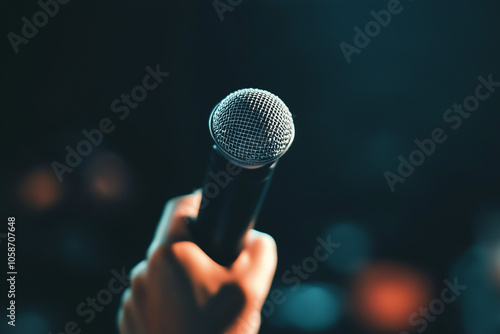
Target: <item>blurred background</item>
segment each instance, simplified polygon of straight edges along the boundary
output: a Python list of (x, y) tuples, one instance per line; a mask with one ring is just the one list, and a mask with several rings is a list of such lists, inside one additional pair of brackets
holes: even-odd
[[(99, 296), (107, 302), (88, 324), (76, 308), (106, 288), (115, 271), (128, 270), (142, 260), (167, 199), (192, 191), (202, 183), (211, 144), (207, 121), (212, 107), (233, 90), (249, 87), (263, 88), (281, 97), (294, 116), (296, 139), (290, 150), (281, 160), (256, 228), (271, 234), (278, 244), (279, 262), (272, 290), (284, 291), (285, 302), (266, 306), (261, 333), (409, 333), (500, 334), (500, 161), (499, 157), (500, 87), (454, 131), (442, 118), (445, 111), (474, 93), (480, 75), (500, 82), (500, 1), (460, 1), (401, 0), (399, 13), (347, 61), (339, 45), (343, 42), (355, 46), (355, 26), (364, 31), (366, 24), (374, 19), (370, 11), (387, 10), (388, 1), (226, 1), (214, 2), (170, 1), (74, 1), (58, 5), (59, 9), (35, 35), (12, 47), (10, 31), (22, 37), (23, 16), (33, 23), (33, 15), (42, 10), (36, 0), (4, 0), (1, 5), (2, 45), (1, 81), (0, 248), (6, 253), (7, 217), (16, 216), (17, 254), (17, 328), (7, 327), (4, 315), (0, 333), (60, 334), (71, 320), (85, 333), (114, 333), (119, 295)], [(448, 137), (393, 193), (383, 175), (387, 171), (398, 174), (398, 155), (407, 158), (416, 147), (413, 140), (429, 138), (434, 128), (442, 128)], [(79, 142), (106, 117), (115, 128), (59, 182), (52, 163), (66, 164), (67, 146), (76, 149)], [(112, 111), (111, 103), (142, 83), (148, 67), (157, 67), (170, 74), (126, 115)], [(326, 261), (311, 261), (320, 238), (340, 244)], [(442, 303), (442, 292), (455, 283), (468, 288), (459, 291), (452, 303)], [(300, 275), (288, 272), (297, 266), (308, 269)]]

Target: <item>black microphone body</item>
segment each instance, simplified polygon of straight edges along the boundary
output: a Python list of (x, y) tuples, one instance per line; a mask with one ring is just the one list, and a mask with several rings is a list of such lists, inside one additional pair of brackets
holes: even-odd
[(222, 156), (218, 148), (214, 145), (211, 153), (209, 165), (203, 185), (202, 199), (197, 219), (190, 223), (190, 230), (200, 248), (216, 262), (224, 266), (228, 266), (234, 262), (243, 247), (243, 237), (248, 230), (253, 227), (262, 206), (276, 166), (277, 162), (253, 169), (244, 168), (235, 165)]

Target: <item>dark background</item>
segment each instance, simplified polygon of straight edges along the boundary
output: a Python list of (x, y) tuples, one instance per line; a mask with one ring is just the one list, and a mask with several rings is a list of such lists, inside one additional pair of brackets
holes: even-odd
[[(196, 189), (203, 179), (211, 143), (207, 125), (208, 115), (215, 104), (235, 89), (253, 87), (269, 90), (280, 97), (293, 113), (297, 138), (289, 151), (281, 160), (257, 227), (275, 237), (280, 254), (274, 288), (288, 289), (280, 275), (312, 254), (318, 238), (335, 226), (356, 227), (359, 234), (347, 232), (331, 238), (348, 247), (335, 259), (321, 265), (300, 288), (327, 287), (336, 291), (325, 304), (305, 295), (290, 311), (278, 310), (263, 322), (261, 333), (349, 333), (399, 332), (402, 328), (382, 329), (365, 321), (353, 305), (356, 278), (362, 277), (364, 270), (388, 262), (393, 270), (424, 276), (432, 298), (438, 298), (445, 279), (469, 283), (468, 290), (426, 329), (426, 333), (500, 334), (500, 275), (492, 280), (488, 273), (495, 270), (483, 250), (499, 244), (492, 236), (500, 224), (499, 155), (500, 92), (493, 93), (455, 132), (442, 119), (444, 111), (474, 92), (479, 74), (500, 81), (499, 1), (401, 1), (403, 9), (348, 65), (339, 46), (342, 41), (353, 44), (354, 26), (364, 27), (372, 18), (369, 12), (387, 8), (387, 1), (244, 1), (220, 21), (211, 1), (74, 1), (60, 6), (58, 14), (15, 54), (6, 36), (10, 31), (20, 35), (23, 15), (30, 19), (40, 8), (35, 1), (2, 1), (1, 150), (0, 234), (6, 232), (7, 216), (17, 217), (17, 328), (7, 328), (2, 314), (1, 333), (60, 333), (68, 321), (75, 320), (85, 333), (114, 333), (118, 296), (88, 325), (75, 312), (76, 306), (108, 285), (112, 270), (130, 269), (143, 258), (166, 200)], [(64, 163), (66, 144), (74, 148), (84, 138), (80, 131), (96, 128), (102, 118), (110, 118), (117, 128), (59, 184), (51, 167), (53, 161)], [(413, 140), (428, 138), (435, 127), (443, 128), (449, 138), (392, 193), (382, 175), (386, 171), (397, 172), (399, 154), (407, 157), (416, 147)], [(171, 74), (123, 121), (109, 109), (111, 102), (143, 81), (146, 66), (156, 66)], [(306, 316), (305, 307), (328, 315), (301, 329), (292, 319)], [(2, 282), (2, 310), (6, 299)], [(345, 270), (353, 260), (361, 263)], [(2, 254), (6, 252), (6, 242), (1, 243)]]

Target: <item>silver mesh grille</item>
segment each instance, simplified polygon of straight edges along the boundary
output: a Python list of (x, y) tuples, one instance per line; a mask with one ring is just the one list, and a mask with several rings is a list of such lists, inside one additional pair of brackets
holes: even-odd
[(213, 138), (216, 144), (231, 161), (244, 167), (260, 166), (275, 161), (285, 153), (293, 141), (294, 135), (294, 128), (292, 116), (284, 102), (273, 94), (263, 90), (250, 88), (235, 91), (222, 100), (214, 109), (211, 114), (209, 127)]

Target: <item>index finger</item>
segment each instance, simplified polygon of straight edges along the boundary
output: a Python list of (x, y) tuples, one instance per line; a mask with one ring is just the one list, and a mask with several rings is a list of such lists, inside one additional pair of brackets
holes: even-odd
[(146, 254), (146, 258), (149, 258), (156, 250), (160, 246), (167, 243), (171, 243), (179, 241), (192, 241), (192, 238), (187, 228), (187, 223), (188, 219), (193, 219), (197, 217), (201, 199), (201, 190), (199, 189), (190, 194), (177, 197), (168, 201), (166, 205), (155, 232), (153, 240), (148, 249)]

